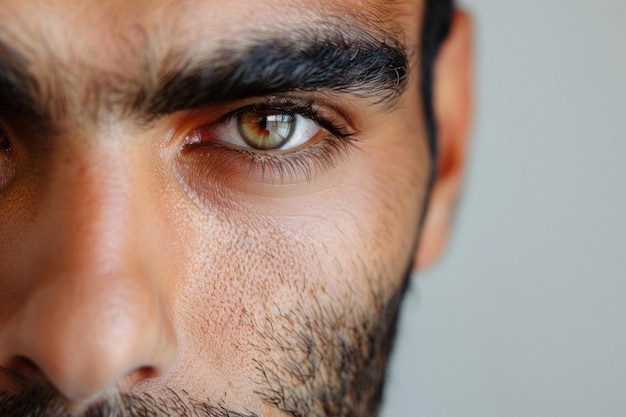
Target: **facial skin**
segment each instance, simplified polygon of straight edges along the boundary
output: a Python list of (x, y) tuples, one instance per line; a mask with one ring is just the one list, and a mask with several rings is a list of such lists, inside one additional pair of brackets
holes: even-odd
[[(375, 416), (399, 306), (413, 263), (429, 264), (440, 251), (459, 186), (469, 109), (469, 25), (466, 16), (458, 14), (436, 66), (435, 107), (439, 129), (438, 160), (434, 162), (428, 144), (419, 85), (419, 27), (423, 4), (419, 1), (290, 1), (273, 0), (219, 1), (55, 1), (0, 2), (0, 145), (0, 416)], [(281, 134), (292, 138), (279, 149)]]

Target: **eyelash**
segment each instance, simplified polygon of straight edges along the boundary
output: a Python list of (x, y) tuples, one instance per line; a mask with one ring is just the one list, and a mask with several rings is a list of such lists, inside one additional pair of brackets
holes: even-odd
[(354, 138), (356, 132), (348, 128), (346, 124), (334, 117), (329, 117), (316, 108), (315, 102), (297, 99), (290, 97), (269, 97), (257, 101), (228, 113), (209, 126), (209, 130), (217, 126), (228, 124), (245, 113), (267, 113), (272, 112), (293, 115), (299, 115), (314, 122), (329, 133), (312, 143), (307, 143), (303, 147), (289, 151), (265, 151), (231, 147), (218, 141), (208, 141), (208, 143), (189, 144), (189, 148), (201, 148), (208, 145), (233, 155), (244, 158), (247, 164), (247, 172), (251, 173), (257, 169), (264, 177), (267, 173), (276, 174), (283, 180), (285, 176), (294, 177), (303, 176), (310, 180), (313, 169), (326, 169), (334, 167), (338, 158), (346, 154), (348, 150), (355, 147), (358, 140)]
[(222, 117), (219, 123), (226, 123), (245, 113), (252, 112), (260, 113), (271, 112), (278, 112), (293, 115), (298, 114), (313, 121), (326, 130), (332, 135), (338, 138), (348, 138), (354, 134), (354, 132), (349, 131), (348, 128), (337, 120), (322, 115), (319, 110), (316, 110), (313, 102), (296, 100), (292, 98), (269, 98), (251, 104), (239, 109), (233, 111)]

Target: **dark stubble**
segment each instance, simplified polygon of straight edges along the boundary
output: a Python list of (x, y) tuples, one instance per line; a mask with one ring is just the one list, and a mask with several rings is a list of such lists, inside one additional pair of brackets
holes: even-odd
[[(315, 299), (311, 302), (302, 301), (297, 308), (284, 313), (276, 308), (258, 329), (259, 337), (254, 346), (258, 354), (255, 360), (257, 372), (253, 379), (257, 386), (256, 394), (287, 416), (298, 417), (373, 417), (377, 415), (382, 396), (386, 366), (393, 342), (400, 303), (408, 283), (408, 273), (403, 287), (391, 297), (386, 297), (379, 291), (371, 291), (368, 301), (344, 300), (330, 303)], [(0, 416), (5, 417), (263, 417), (251, 411), (230, 409), (209, 399), (194, 399), (184, 392), (165, 389), (158, 394), (124, 392), (112, 394), (78, 414), (72, 413), (64, 401), (50, 386), (25, 384), (19, 394), (0, 393)]]

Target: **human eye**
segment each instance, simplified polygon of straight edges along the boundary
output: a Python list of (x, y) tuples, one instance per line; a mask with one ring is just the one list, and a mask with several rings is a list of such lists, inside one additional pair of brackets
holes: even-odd
[(347, 146), (354, 142), (354, 131), (348, 125), (347, 117), (339, 112), (318, 105), (312, 102), (291, 97), (270, 97), (253, 101), (227, 113), (216, 121), (191, 130), (185, 140), (185, 147), (190, 151), (200, 151), (217, 155), (221, 154), (222, 160), (227, 160), (232, 163), (240, 163), (241, 172), (249, 176), (260, 175), (263, 180), (278, 178), (282, 181), (304, 177), (310, 180), (313, 169), (331, 166), (340, 155), (347, 150)]
[(197, 129), (192, 132), (189, 138), (190, 143), (202, 143), (206, 138), (206, 134), (225, 145), (230, 145), (244, 149), (259, 151), (283, 151), (293, 149), (307, 143), (321, 132), (322, 127), (312, 120), (298, 113), (293, 113), (276, 109), (261, 109), (247, 108), (230, 116), (224, 121), (209, 129)]

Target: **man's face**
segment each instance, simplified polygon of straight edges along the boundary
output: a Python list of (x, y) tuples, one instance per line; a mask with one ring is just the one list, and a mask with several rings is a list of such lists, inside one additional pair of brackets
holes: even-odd
[(433, 165), (425, 131), (419, 84), (419, 29), (422, 2), (248, 0), (244, 1), (58, 1), (0, 3), (0, 254), (0, 411), (3, 416), (89, 415), (256, 416), (366, 416), (375, 414), (400, 296), (412, 264)]

